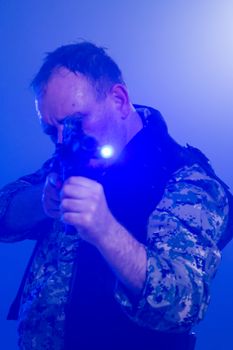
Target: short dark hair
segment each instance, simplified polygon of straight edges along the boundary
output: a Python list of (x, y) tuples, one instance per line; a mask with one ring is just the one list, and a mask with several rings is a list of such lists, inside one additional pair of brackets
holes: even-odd
[(125, 84), (121, 71), (118, 66), (102, 47), (98, 47), (93, 43), (84, 41), (79, 43), (65, 45), (58, 48), (54, 51), (47, 54), (41, 67), (37, 74), (35, 76), (31, 83), (32, 88), (37, 95), (41, 93), (44, 87), (49, 80), (54, 71), (60, 67), (64, 67), (71, 71), (71, 72), (83, 74), (92, 84), (96, 91), (98, 96), (105, 96), (107, 92), (114, 84), (118, 83)]

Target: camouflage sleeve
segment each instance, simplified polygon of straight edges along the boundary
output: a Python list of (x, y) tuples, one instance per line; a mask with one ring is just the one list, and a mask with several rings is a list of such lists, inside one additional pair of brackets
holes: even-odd
[(13, 242), (22, 239), (26, 238), (30, 238), (31, 232), (17, 232), (9, 231), (5, 224), (4, 218), (11, 203), (15, 196), (20, 192), (22, 192), (30, 188), (31, 190), (35, 185), (43, 184), (48, 174), (51, 170), (53, 159), (50, 159), (44, 163), (41, 169), (32, 174), (24, 176), (20, 178), (14, 182), (8, 184), (1, 189), (0, 190), (0, 241), (5, 242)]
[(141, 325), (159, 331), (179, 332), (190, 330), (205, 314), (210, 298), (209, 290), (211, 282), (215, 275), (221, 256), (216, 244), (224, 231), (228, 221), (228, 201), (223, 188), (215, 179), (211, 178), (196, 164), (191, 167), (185, 167), (176, 172), (167, 185), (162, 199), (149, 218), (147, 244), (146, 248), (147, 254), (147, 274), (145, 284), (139, 299), (133, 301), (121, 284), (117, 284), (115, 295), (116, 299), (131, 319)]

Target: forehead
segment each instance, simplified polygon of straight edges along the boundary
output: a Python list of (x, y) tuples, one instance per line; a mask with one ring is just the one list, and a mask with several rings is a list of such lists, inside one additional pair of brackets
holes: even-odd
[(79, 73), (74, 73), (65, 68), (56, 69), (43, 89), (41, 94), (36, 98), (39, 111), (42, 116), (47, 115), (55, 116), (59, 118), (69, 115), (79, 110), (81, 111), (89, 106), (96, 101), (96, 94), (94, 88), (90, 82), (86, 77)]

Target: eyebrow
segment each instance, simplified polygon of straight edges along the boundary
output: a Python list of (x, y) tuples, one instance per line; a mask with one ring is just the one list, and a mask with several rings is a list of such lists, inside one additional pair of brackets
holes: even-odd
[(67, 119), (71, 119), (73, 118), (80, 119), (82, 118), (87, 114), (79, 112), (75, 112), (75, 113), (68, 115), (60, 121), (57, 122), (60, 124), (64, 124)]
[[(54, 136), (58, 135), (57, 134), (57, 128), (55, 126), (45, 123), (41, 118), (41, 124), (43, 132), (47, 135)], [(76, 112), (74, 114), (68, 115), (58, 122), (61, 125), (65, 124), (65, 123), (68, 119), (77, 118), (75, 119), (80, 119), (84, 117), (85, 115), (84, 113)]]

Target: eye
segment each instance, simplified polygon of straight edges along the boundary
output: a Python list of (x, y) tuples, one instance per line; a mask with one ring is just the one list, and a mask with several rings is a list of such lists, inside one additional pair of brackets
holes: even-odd
[(63, 120), (59, 122), (64, 125), (67, 124), (72, 123), (70, 124), (74, 123), (78, 123), (82, 121), (87, 115), (87, 114), (82, 113), (78, 112), (80, 113), (75, 113), (71, 115), (69, 115), (63, 119)]
[(51, 140), (55, 143), (57, 142), (57, 128), (51, 125), (47, 124), (43, 122), (41, 122), (42, 129), (45, 134), (50, 136)]

